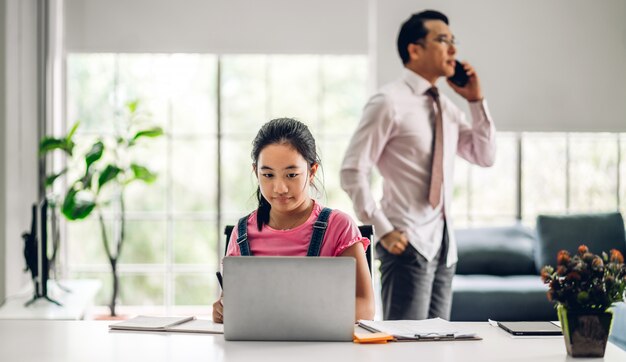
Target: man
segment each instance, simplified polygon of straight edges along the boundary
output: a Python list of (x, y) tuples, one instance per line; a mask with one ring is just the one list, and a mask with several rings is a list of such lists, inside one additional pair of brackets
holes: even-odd
[[(436, 11), (424, 11), (410, 17), (402, 26), (398, 38), (398, 51), (405, 68), (399, 79), (384, 86), (366, 104), (362, 118), (348, 148), (341, 169), (342, 187), (352, 199), (357, 215), (362, 222), (373, 224), (377, 235), (382, 236), (376, 246), (377, 255), (381, 262), (382, 299), (384, 319), (421, 319), (437, 317), (449, 319), (451, 304), (451, 284), (457, 261), (457, 252), (450, 212), (450, 203), (452, 199), (454, 162), (456, 154), (472, 163), (486, 167), (493, 165), (495, 154), (495, 129), (482, 93), (478, 77), (472, 66), (464, 61), (463, 66), (469, 77), (468, 83), (461, 88), (448, 81), (450, 87), (469, 102), (473, 122), (468, 122), (464, 114), (446, 97), (438, 92), (434, 84), (442, 77), (451, 77), (455, 71), (455, 42), (445, 15)], [(383, 196), (379, 208), (372, 196), (369, 181), (370, 171), (375, 165), (384, 179)]]

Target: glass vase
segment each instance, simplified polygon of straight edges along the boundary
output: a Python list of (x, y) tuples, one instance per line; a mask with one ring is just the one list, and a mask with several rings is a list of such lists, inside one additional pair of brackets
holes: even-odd
[(605, 352), (606, 346), (610, 331), (613, 315), (611, 311), (575, 310), (569, 310), (562, 305), (557, 307), (559, 322), (560, 320), (568, 356), (577, 357), (603, 357)]

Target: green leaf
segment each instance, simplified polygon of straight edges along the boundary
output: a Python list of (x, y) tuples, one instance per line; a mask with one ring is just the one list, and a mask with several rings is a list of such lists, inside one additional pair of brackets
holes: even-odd
[(65, 139), (61, 139), (50, 137), (46, 137), (40, 142), (39, 151), (40, 155), (43, 155), (53, 150), (58, 149), (65, 150), (65, 148), (66, 144)]
[(57, 178), (66, 173), (68, 169), (66, 168), (63, 169), (63, 170), (58, 173), (47, 176), (46, 180), (45, 181), (45, 185), (46, 187), (50, 187), (54, 182)]
[(80, 180), (83, 186), (83, 188), (87, 188), (91, 189), (92, 185), (92, 181), (94, 173), (93, 167), (88, 167), (85, 173), (85, 174)]
[(87, 169), (95, 162), (101, 158), (104, 150), (104, 145), (102, 141), (98, 140), (97, 142), (92, 145), (92, 147), (86, 155), (85, 157)]
[(134, 141), (141, 137), (148, 137), (152, 138), (161, 136), (164, 133), (162, 128), (157, 126), (154, 127), (149, 129), (143, 130), (137, 132), (132, 139)]
[(117, 176), (122, 170), (116, 166), (109, 164), (111, 165), (107, 165), (105, 169), (101, 172), (98, 181), (98, 189), (101, 189), (103, 185), (104, 185), (108, 182), (116, 178)]
[(71, 157), (72, 155), (75, 144), (73, 141), (73, 137), (78, 128), (78, 127), (80, 123), (78, 120), (72, 127), (70, 131), (66, 137), (65, 138), (65, 150)]
[(66, 142), (64, 150), (70, 156), (74, 155), (73, 154), (73, 151), (75, 144), (71, 139), (67, 139), (65, 140)]
[(156, 179), (156, 174), (152, 172), (147, 168), (143, 166), (136, 164), (131, 164), (131, 168), (133, 172), (136, 179), (141, 180), (147, 183), (151, 183), (155, 181)]
[(70, 131), (66, 137), (66, 140), (72, 140), (73, 137), (80, 124), (80, 121), (76, 121), (72, 127)]
[(86, 218), (93, 210), (96, 205), (94, 196), (91, 192), (84, 190), (77, 190), (74, 186), (68, 190), (62, 208), (62, 212), (65, 217), (70, 220), (77, 220)]
[(132, 101), (128, 101), (126, 105), (131, 114), (134, 113), (135, 113), (139, 103), (139, 100), (136, 100)]

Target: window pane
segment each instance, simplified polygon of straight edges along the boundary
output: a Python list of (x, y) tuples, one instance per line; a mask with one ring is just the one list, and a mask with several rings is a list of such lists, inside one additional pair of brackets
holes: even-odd
[(100, 229), (100, 225), (96, 218), (92, 216), (82, 221), (66, 222), (66, 228), (67, 232), (66, 234), (68, 258), (69, 265), (84, 264), (97, 264), (108, 265), (108, 261), (101, 238)]
[(342, 135), (350, 137), (357, 126), (360, 119), (363, 107), (366, 101), (367, 81), (367, 61), (365, 57), (359, 56), (323, 56), (322, 61), (322, 75), (321, 110), (322, 114), (316, 134), (327, 134), (335, 136)]
[(320, 67), (319, 56), (273, 56), (269, 60), (269, 107), (268, 114), (270, 119), (285, 117), (295, 118), (310, 126), (311, 131), (315, 131), (319, 117), (320, 89)]
[(532, 134), (524, 132), (522, 140), (523, 155), (522, 160), (522, 202), (524, 222), (533, 226), (537, 215), (543, 213), (557, 213), (562, 214), (566, 213), (566, 135), (561, 133), (548, 134), (538, 133)]
[[(120, 286), (118, 297), (119, 299), (118, 306), (125, 305), (164, 305), (164, 279), (162, 273), (152, 272), (149, 274), (136, 274), (120, 273), (119, 287)], [(112, 294), (112, 274), (109, 271), (105, 272), (74, 272), (69, 276), (73, 278), (84, 279), (96, 279), (101, 281), (102, 285), (96, 296), (94, 303), (97, 305), (109, 305)]]
[(165, 263), (165, 247), (167, 231), (165, 220), (159, 221), (140, 221), (127, 219), (126, 224), (127, 230), (120, 260), (121, 263)]
[(477, 224), (501, 224), (514, 222), (516, 214), (516, 177), (517, 147), (515, 135), (508, 133), (500, 133), (497, 137), (497, 151), (495, 165), (486, 168), (470, 165), (471, 188), (470, 201), (471, 219)]
[(452, 211), (454, 222), (454, 228), (465, 228), (470, 226), (470, 217), (471, 213), (469, 201), (469, 197), (470, 164), (463, 160), (458, 160), (455, 164), (455, 172), (452, 207)]
[(257, 181), (252, 169), (252, 160), (250, 155), (253, 136), (248, 137), (244, 136), (237, 137), (225, 138), (222, 142), (222, 160), (221, 164), (222, 184), (221, 211), (225, 213), (234, 213), (240, 217), (256, 208), (257, 204), (256, 197)]
[(148, 184), (141, 181), (135, 181), (127, 186), (125, 193), (126, 206), (126, 210), (131, 212), (135, 211), (164, 212), (166, 208), (167, 184), (168, 180), (167, 159), (167, 140), (164, 136), (159, 138), (151, 139), (147, 142), (138, 143), (133, 150), (133, 158), (135, 162), (146, 167), (156, 174), (157, 178), (155, 182)]
[(119, 305), (164, 305), (164, 288), (165, 282), (163, 273), (157, 272), (151, 272), (146, 274), (130, 274), (120, 273), (120, 301)]
[(115, 54), (69, 54), (67, 61), (67, 114), (69, 126), (78, 120), (81, 121), (80, 132), (113, 132), (113, 127), (110, 121), (114, 119), (114, 105), (116, 58)]
[(162, 127), (167, 130), (167, 120), (169, 104), (170, 62), (170, 58), (168, 55), (146, 54), (119, 54), (116, 61), (117, 70), (116, 86), (114, 96), (114, 105), (121, 109), (127, 102), (138, 100), (143, 108), (149, 110), (149, 117), (151, 123)]
[(616, 195), (617, 187), (617, 139), (615, 135), (605, 134), (570, 134), (570, 212), (587, 212), (614, 211), (617, 207), (617, 199)]
[(146, 54), (120, 54), (117, 61), (118, 71), (118, 82), (115, 92), (114, 104), (119, 107), (123, 106), (126, 102), (134, 100), (139, 100), (144, 107), (150, 111), (151, 122), (167, 129), (167, 118), (169, 113), (170, 85), (170, 55)]
[(354, 214), (353, 205), (347, 193), (341, 189), (340, 180), (340, 169), (342, 160), (347, 148), (348, 144), (347, 140), (342, 137), (333, 138), (327, 137), (326, 138), (318, 137), (323, 139), (323, 142), (318, 142), (318, 146), (320, 155), (322, 168), (318, 169), (318, 173), (315, 181), (318, 186), (320, 192), (318, 194), (313, 188), (312, 195), (325, 205), (335, 209), (338, 209), (351, 215), (357, 220)]
[(216, 142), (213, 140), (188, 138), (190, 139), (176, 139), (172, 141), (172, 161), (173, 205), (175, 210), (187, 212), (194, 211), (206, 211), (215, 210), (216, 182), (215, 162), (216, 158), (215, 149)]
[(172, 107), (172, 130), (174, 134), (181, 133), (204, 134), (215, 134), (217, 129), (216, 104), (217, 57), (213, 55), (174, 54), (170, 58), (171, 83), (169, 91), (171, 95)]
[(198, 305), (208, 309), (211, 304), (219, 297), (218, 293), (212, 292), (218, 290), (217, 282), (214, 273), (209, 274), (205, 273), (183, 273), (175, 275), (175, 305)]
[(242, 133), (250, 134), (250, 142), (261, 125), (268, 120), (267, 104), (268, 94), (267, 83), (268, 75), (267, 56), (259, 55), (234, 55), (222, 57), (222, 83), (221, 87), (222, 111), (222, 129), (225, 134)]
[(174, 259), (175, 263), (184, 264), (215, 264), (217, 259), (217, 251), (215, 222), (207, 220), (193, 221), (182, 220), (174, 222)]

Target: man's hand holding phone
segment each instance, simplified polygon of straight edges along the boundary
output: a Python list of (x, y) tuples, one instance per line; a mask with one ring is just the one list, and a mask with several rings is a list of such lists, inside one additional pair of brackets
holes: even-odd
[[(447, 79), (448, 83), (453, 90), (470, 102), (482, 101), (483, 97), (478, 77), (473, 67), (468, 62), (460, 62), (456, 60), (455, 75)], [(465, 72), (466, 78), (461, 74), (461, 70)], [(460, 86), (465, 80), (466, 81), (464, 86)]]

